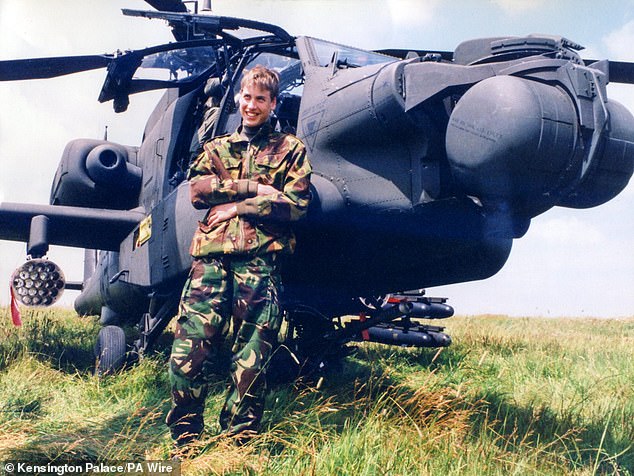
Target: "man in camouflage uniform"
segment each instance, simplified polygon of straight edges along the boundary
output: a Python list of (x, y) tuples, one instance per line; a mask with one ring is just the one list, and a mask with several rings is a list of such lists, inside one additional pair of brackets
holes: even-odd
[(309, 202), (309, 183), (311, 168), (300, 140), (291, 135), (274, 132), (268, 118), (276, 106), (279, 78), (276, 72), (257, 66), (243, 76), (240, 94), (241, 125), (233, 135), (219, 137), (205, 144), (204, 151), (190, 166), (189, 175), (192, 203), (197, 208), (209, 208), (209, 212), (195, 233), (190, 250), (194, 261), (183, 291), (169, 369), (173, 406), (166, 419), (176, 444), (186, 444), (199, 436), (203, 429), (203, 414), (208, 377), (219, 347), (229, 328), (229, 316), (233, 317), (232, 379), (220, 418), (221, 428), (229, 434), (242, 436), (257, 430), (262, 417), (265, 388), (264, 369), (278, 335), (281, 319), (278, 298), (280, 284), (279, 255), (294, 251), (295, 239), (289, 224), (305, 215)]

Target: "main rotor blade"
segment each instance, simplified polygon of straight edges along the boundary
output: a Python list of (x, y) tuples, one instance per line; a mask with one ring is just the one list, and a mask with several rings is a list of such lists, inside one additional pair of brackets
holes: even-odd
[(180, 0), (145, 0), (148, 4), (154, 8), (159, 11), (176, 12), (182, 12), (184, 13), (188, 11), (184, 3)]
[(0, 81), (7, 81), (50, 78), (90, 70), (106, 67), (112, 60), (112, 56), (100, 55), (89, 55), (85, 56), (56, 57), (13, 60), (0, 61)]
[(403, 59), (405, 59), (409, 54), (413, 53), (420, 57), (424, 57), (428, 54), (439, 54), (443, 60), (449, 61), (453, 61), (453, 52), (445, 51), (421, 50), (399, 49), (381, 49), (379, 50), (373, 50), (378, 53)]
[[(630, 62), (612, 61), (607, 61), (608, 65), (609, 82), (612, 83), (634, 84), (634, 63)], [(583, 59), (585, 66), (592, 66), (598, 60), (590, 59)]]
[(613, 61), (609, 61), (609, 80), (611, 83), (615, 83), (634, 84), (634, 63), (628, 62)]

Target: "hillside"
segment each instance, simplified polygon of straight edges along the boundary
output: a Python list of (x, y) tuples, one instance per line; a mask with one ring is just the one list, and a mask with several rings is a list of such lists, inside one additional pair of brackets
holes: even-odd
[[(634, 319), (620, 320), (512, 318), (499, 316), (454, 317), (444, 322), (455, 343), (442, 351), (392, 348), (376, 344), (364, 345), (336, 371), (326, 375), (320, 388), (299, 384), (275, 388), (269, 396), (264, 432), (245, 447), (238, 447), (218, 436), (217, 413), (222, 403), (225, 381), (213, 385), (207, 407), (208, 432), (200, 447), (183, 462), (183, 474), (326, 475), (478, 475), (541, 474), (551, 475), (634, 474)], [(0, 461), (96, 461), (167, 460), (171, 444), (163, 420), (170, 403), (165, 365), (169, 351), (169, 334), (158, 352), (130, 370), (102, 378), (92, 376), (92, 346), (98, 325), (94, 319), (77, 319), (70, 310), (26, 311), (22, 328), (13, 328), (7, 309), (0, 309)]]

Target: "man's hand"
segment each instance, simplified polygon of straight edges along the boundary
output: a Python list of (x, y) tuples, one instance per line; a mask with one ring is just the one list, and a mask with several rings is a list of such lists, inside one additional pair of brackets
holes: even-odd
[(280, 191), (270, 185), (259, 183), (257, 189), (257, 194), (258, 196), (262, 195), (275, 194), (279, 192)]
[(210, 226), (214, 226), (222, 222), (230, 220), (232, 218), (237, 216), (237, 210), (235, 202), (230, 202), (223, 204), (217, 205), (211, 208), (208, 216), (207, 223)]

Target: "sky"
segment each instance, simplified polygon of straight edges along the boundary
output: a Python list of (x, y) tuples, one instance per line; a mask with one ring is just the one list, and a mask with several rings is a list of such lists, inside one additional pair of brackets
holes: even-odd
[[(564, 36), (587, 47), (581, 55), (586, 58), (634, 61), (634, 0), (609, 0), (601, 2), (582, 0), (454, 0), (450, 3), (439, 0), (212, 0), (214, 14), (247, 18), (278, 24), (294, 35), (307, 35), (368, 49), (403, 48), (451, 51), (462, 41), (473, 38), (540, 33)], [(515, 241), (509, 260), (499, 273), (486, 280), (427, 289), (428, 296), (445, 296), (460, 315), (503, 314), (514, 316), (539, 316), (634, 317), (634, 180), (619, 196), (603, 206), (587, 210), (555, 208), (534, 219), (526, 236)], [(127, 113), (114, 114), (111, 103), (101, 104), (96, 101), (105, 75), (103, 69), (53, 79), (0, 83), (0, 202), (48, 203), (51, 183), (65, 144), (74, 138), (102, 138), (107, 125), (110, 141), (139, 146), (144, 124), (158, 96), (156, 92), (133, 96)], [(173, 40), (168, 28), (162, 21), (123, 17), (121, 8), (152, 9), (141, 0), (0, 0), (0, 60), (36, 57), (112, 53), (118, 50), (141, 48)], [(25, 244), (0, 241), (0, 305), (8, 304), (8, 285), (12, 271), (25, 261)], [(52, 246), (48, 256), (64, 269), (67, 280), (82, 280), (83, 251)], [(608, 85), (608, 96), (634, 110), (634, 85)], [(71, 307), (77, 292), (67, 291), (58, 305)]]

